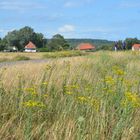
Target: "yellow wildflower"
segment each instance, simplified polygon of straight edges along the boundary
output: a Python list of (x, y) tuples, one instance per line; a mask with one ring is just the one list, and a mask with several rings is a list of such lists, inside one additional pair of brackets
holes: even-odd
[(48, 97), (49, 95), (48, 94), (44, 94), (44, 97)]
[(83, 96), (79, 96), (77, 99), (79, 100), (77, 101), (83, 102), (87, 102), (88, 100), (89, 99)]
[(35, 90), (34, 88), (26, 88), (25, 91), (32, 92), (36, 91)]
[(115, 73), (116, 74), (120, 76), (122, 76), (126, 73), (121, 69), (119, 68), (114, 71)]
[(100, 101), (96, 99), (91, 99), (89, 103), (90, 103), (91, 107), (92, 106), (98, 111), (100, 107)]
[(140, 97), (136, 94), (130, 92), (126, 92), (125, 94), (125, 98), (122, 102), (122, 103), (124, 106), (131, 105), (134, 107), (140, 107)]
[(48, 82), (43, 82), (42, 85), (48, 85)]
[(50, 70), (52, 68), (51, 65), (46, 65), (45, 69), (46, 67), (46, 70)]
[(38, 93), (34, 91), (30, 93), (33, 95), (38, 95)]
[(70, 95), (74, 94), (72, 92), (68, 91), (66, 91), (66, 94)]
[(31, 100), (28, 101), (23, 103), (24, 106), (27, 107), (45, 107), (45, 105), (43, 103)]
[(105, 79), (105, 81), (108, 85), (109, 84), (113, 85), (115, 82), (115, 81), (111, 76), (107, 76)]
[(35, 88), (26, 88), (25, 91), (26, 91), (33, 95), (37, 95), (39, 93), (37, 93)]
[(79, 85), (71, 85), (71, 88), (76, 89), (80, 88), (77, 86)]

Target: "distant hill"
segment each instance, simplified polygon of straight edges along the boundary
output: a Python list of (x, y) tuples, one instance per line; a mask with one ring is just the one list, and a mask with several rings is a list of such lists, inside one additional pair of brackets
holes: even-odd
[(100, 39), (66, 39), (70, 45), (72, 47), (70, 48), (75, 48), (78, 44), (83, 43), (90, 43), (95, 45), (97, 49), (98, 48), (99, 48), (104, 45), (112, 45), (113, 43), (113, 41), (104, 40)]

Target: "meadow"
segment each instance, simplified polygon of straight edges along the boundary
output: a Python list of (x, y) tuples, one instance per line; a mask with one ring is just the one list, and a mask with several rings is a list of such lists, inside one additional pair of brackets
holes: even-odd
[(17, 52), (2, 53), (1, 51), (0, 56), (0, 62), (6, 62), (17, 61), (32, 60), (41, 59), (56, 58), (68, 57), (79, 56), (87, 55), (87, 53), (86, 52), (76, 51), (61, 51), (59, 52), (43, 52), (31, 53), (21, 52), (15, 53)]
[[(70, 57), (61, 59), (57, 58), (51, 60), (45, 63), (37, 63), (28, 62), (25, 64), (18, 64), (13, 66), (1, 67), (0, 70), (0, 140), (139, 140), (140, 138), (140, 62), (140, 52), (96, 52), (89, 55), (74, 57)], [(31, 54), (33, 58), (40, 58), (44, 57), (44, 54), (35, 54)]]

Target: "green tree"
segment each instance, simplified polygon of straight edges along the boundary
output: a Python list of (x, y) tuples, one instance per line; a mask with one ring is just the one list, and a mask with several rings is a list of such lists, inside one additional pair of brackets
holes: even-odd
[(7, 41), (7, 45), (10, 46), (15, 46), (19, 49), (17, 50), (23, 50), (25, 45), (30, 41), (31, 41), (39, 48), (43, 47), (44, 39), (44, 38), (43, 34), (34, 32), (34, 31), (31, 27), (25, 26), (26, 27), (19, 29), (21, 30), (15, 30), (11, 32), (10, 32), (6, 35), (4, 39)]
[(6, 47), (6, 40), (0, 38), (0, 51), (3, 51)]
[(140, 40), (136, 39), (138, 38), (127, 38), (125, 39), (126, 45), (127, 50), (128, 49), (132, 49), (132, 46), (136, 43), (140, 43)]
[(55, 51), (68, 50), (69, 49), (69, 45), (67, 41), (66, 41), (62, 35), (58, 34), (57, 34), (55, 35), (54, 35), (50, 41), (49, 41), (47, 46), (50, 52), (51, 51)]
[(103, 45), (100, 47), (96, 49), (98, 50), (109, 50), (109, 51), (113, 50), (113, 45), (109, 45), (111, 44), (107, 45)]

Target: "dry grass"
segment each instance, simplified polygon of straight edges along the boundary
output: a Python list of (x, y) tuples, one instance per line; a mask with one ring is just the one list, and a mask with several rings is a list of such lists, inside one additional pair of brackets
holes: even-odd
[(0, 53), (0, 58), (4, 58), (11, 59), (15, 58), (15, 57), (20, 55), (21, 56), (31, 57), (29, 58), (33, 59), (38, 59), (42, 58), (42, 56), (46, 53), (40, 52), (42, 53), (21, 53), (23, 52), (19, 53), (21, 52), (15, 53), (17, 52), (11, 53), (12, 52), (8, 53), (7, 52), (5, 53)]
[(26, 52), (22, 53), (18, 52), (10, 53), (12, 52), (8, 53), (0, 53), (0, 62), (11, 61), (17, 61), (24, 60), (28, 60), (32, 59), (31, 60), (41, 59), (56, 58), (71, 57), (76, 56), (80, 56), (89, 54), (89, 53), (78, 51), (62, 51), (58, 52), (46, 52), (30, 53), (24, 53)]
[(10, 67), (0, 69), (0, 113), (0, 139), (5, 140), (13, 139), (16, 140), (20, 139), (23, 140), (27, 139), (48, 140), (58, 140), (60, 139), (69, 140), (136, 140), (140, 139), (140, 117), (139, 119), (140, 111), (140, 64), (140, 54), (133, 54), (130, 52), (120, 52), (116, 53), (108, 52), (97, 52), (88, 56), (53, 60), (46, 63), (34, 63), (28, 62), (24, 65), (8, 66)]

